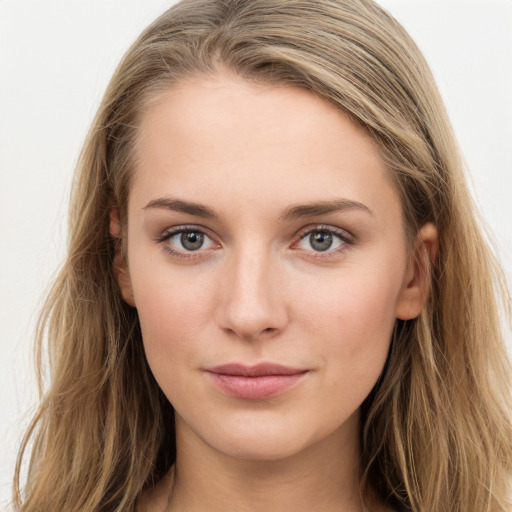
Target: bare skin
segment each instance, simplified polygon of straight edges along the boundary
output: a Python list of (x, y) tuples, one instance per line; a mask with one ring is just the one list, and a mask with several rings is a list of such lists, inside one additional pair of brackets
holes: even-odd
[[(347, 464), (348, 459), (357, 464), (359, 456), (356, 446), (352, 443), (348, 446), (340, 446), (338, 450), (342, 464), (328, 453), (334, 448), (331, 440), (328, 439), (302, 453), (285, 460), (253, 462), (222, 458), (222, 472), (218, 471), (219, 458), (217, 453), (211, 453), (209, 458), (203, 459), (204, 464), (197, 468), (197, 458), (205, 455), (200, 445), (183, 446), (182, 454), (176, 466), (154, 489), (145, 493), (139, 503), (138, 512), (182, 511), (186, 510), (219, 512), (226, 509), (226, 503), (230, 503), (227, 510), (253, 512), (273, 510), (306, 511), (340, 510), (350, 512), (359, 512), (361, 507), (353, 465)], [(336, 504), (333, 508), (321, 504), (330, 502)], [(333, 480), (339, 481), (337, 487), (330, 485)], [(376, 512), (386, 510), (377, 507)]]
[[(147, 358), (155, 377), (176, 411), (177, 462), (174, 469), (153, 489), (141, 495), (137, 512), (232, 512), (286, 511), (361, 512), (358, 482), (359, 454), (359, 408), (382, 372), (396, 318), (413, 318), (421, 312), (427, 292), (424, 270), (427, 258), (436, 255), (437, 235), (434, 226), (424, 225), (413, 248), (407, 245), (400, 200), (373, 140), (332, 106), (304, 90), (250, 83), (223, 71), (214, 76), (195, 77), (173, 87), (143, 114), (137, 147), (137, 163), (128, 205), (127, 257), (116, 255), (117, 277), (124, 299), (138, 310)], [(291, 387), (262, 388), (254, 394), (215, 369), (232, 362), (250, 368), (263, 364), (280, 364), (300, 373)], [(114, 211), (110, 228), (115, 237), (122, 233)], [(372, 502), (372, 512), (388, 511), (382, 504)]]

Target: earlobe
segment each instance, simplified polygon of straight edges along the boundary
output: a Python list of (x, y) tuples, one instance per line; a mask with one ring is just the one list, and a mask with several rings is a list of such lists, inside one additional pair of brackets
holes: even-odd
[(413, 249), (397, 304), (396, 313), (396, 317), (402, 320), (408, 320), (417, 317), (423, 309), (427, 301), (430, 292), (431, 266), (436, 260), (438, 252), (438, 235), (436, 226), (431, 223), (427, 223), (420, 229)]
[(112, 209), (110, 215), (110, 235), (114, 238), (115, 248), (115, 253), (113, 261), (113, 271), (123, 299), (131, 306), (135, 307), (135, 303), (131, 281), (129, 273), (128, 264), (122, 248), (121, 235), (121, 227), (117, 211), (118, 210)]

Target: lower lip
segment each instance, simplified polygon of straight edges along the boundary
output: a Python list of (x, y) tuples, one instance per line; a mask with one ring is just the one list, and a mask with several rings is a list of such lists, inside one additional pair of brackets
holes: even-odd
[(261, 400), (277, 396), (283, 393), (298, 383), (303, 379), (307, 372), (305, 372), (289, 375), (273, 375), (251, 376), (231, 375), (218, 373), (208, 372), (208, 374), (214, 383), (220, 390), (229, 395), (234, 397), (252, 400)]

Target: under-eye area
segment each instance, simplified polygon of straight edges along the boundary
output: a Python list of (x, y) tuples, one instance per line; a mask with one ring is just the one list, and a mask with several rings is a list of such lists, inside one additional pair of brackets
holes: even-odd
[(173, 256), (180, 258), (192, 258), (205, 257), (206, 253), (210, 253), (213, 251), (222, 248), (220, 244), (216, 242), (200, 228), (193, 226), (182, 226), (172, 228), (167, 230), (159, 237), (155, 241), (163, 246), (164, 250)]
[[(305, 254), (309, 257), (327, 259), (341, 255), (348, 250), (355, 241), (354, 237), (345, 230), (327, 225), (318, 225), (313, 227), (309, 226), (300, 230), (296, 237), (299, 240), (291, 240), (290, 249)], [(162, 245), (165, 251), (176, 258), (204, 258), (213, 252), (223, 248), (222, 244), (205, 232), (204, 228), (191, 225), (174, 227), (166, 230), (154, 241)]]
[(312, 228), (308, 227), (301, 231), (299, 241), (292, 245), (293, 249), (315, 253), (314, 257), (331, 257), (335, 255), (340, 255), (349, 249), (355, 242), (354, 237), (344, 230), (326, 225), (320, 225)]

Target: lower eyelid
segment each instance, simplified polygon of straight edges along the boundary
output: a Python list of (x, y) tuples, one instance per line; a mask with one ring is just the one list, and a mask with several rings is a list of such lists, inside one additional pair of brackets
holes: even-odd
[[(162, 244), (167, 252), (174, 256), (185, 258), (204, 257), (206, 252), (213, 250), (222, 246), (217, 242), (203, 229), (192, 226), (183, 226), (175, 229), (169, 229), (156, 238), (155, 242)], [(337, 255), (347, 250), (349, 246), (354, 243), (352, 236), (344, 230), (338, 230), (328, 226), (323, 225), (307, 229), (298, 235), (300, 239), (293, 244), (292, 248), (307, 237), (316, 232), (323, 232), (331, 234), (339, 239), (340, 245), (332, 249), (327, 249), (324, 251), (316, 251), (313, 249), (302, 249), (305, 251), (311, 253), (312, 257), (317, 258), (326, 258)], [(175, 236), (188, 232), (194, 232), (202, 234), (208, 241), (208, 247), (202, 247), (196, 250), (179, 249), (168, 242)]]
[[(299, 235), (299, 240), (293, 244), (292, 249), (298, 250), (302, 251), (305, 257), (315, 259), (327, 260), (331, 258), (335, 258), (340, 256), (347, 251), (348, 251), (355, 241), (353, 236), (345, 230), (337, 229), (327, 225), (318, 225), (313, 227), (309, 227), (303, 230)], [(338, 239), (339, 245), (333, 248), (329, 248), (323, 251), (317, 250), (313, 248), (306, 248), (296, 247), (305, 239), (306, 239), (314, 233), (317, 233), (322, 232), (331, 234)]]
[[(195, 259), (201, 259), (207, 257), (209, 253), (219, 247), (221, 246), (215, 239), (206, 232), (206, 230), (198, 227), (185, 225), (174, 228), (168, 229), (155, 239), (155, 242), (161, 245), (164, 251), (175, 258), (191, 261)], [(206, 243), (206, 247), (201, 247), (196, 250), (188, 250), (184, 248), (181, 248), (171, 242), (171, 238), (187, 233), (193, 232), (203, 235)]]

